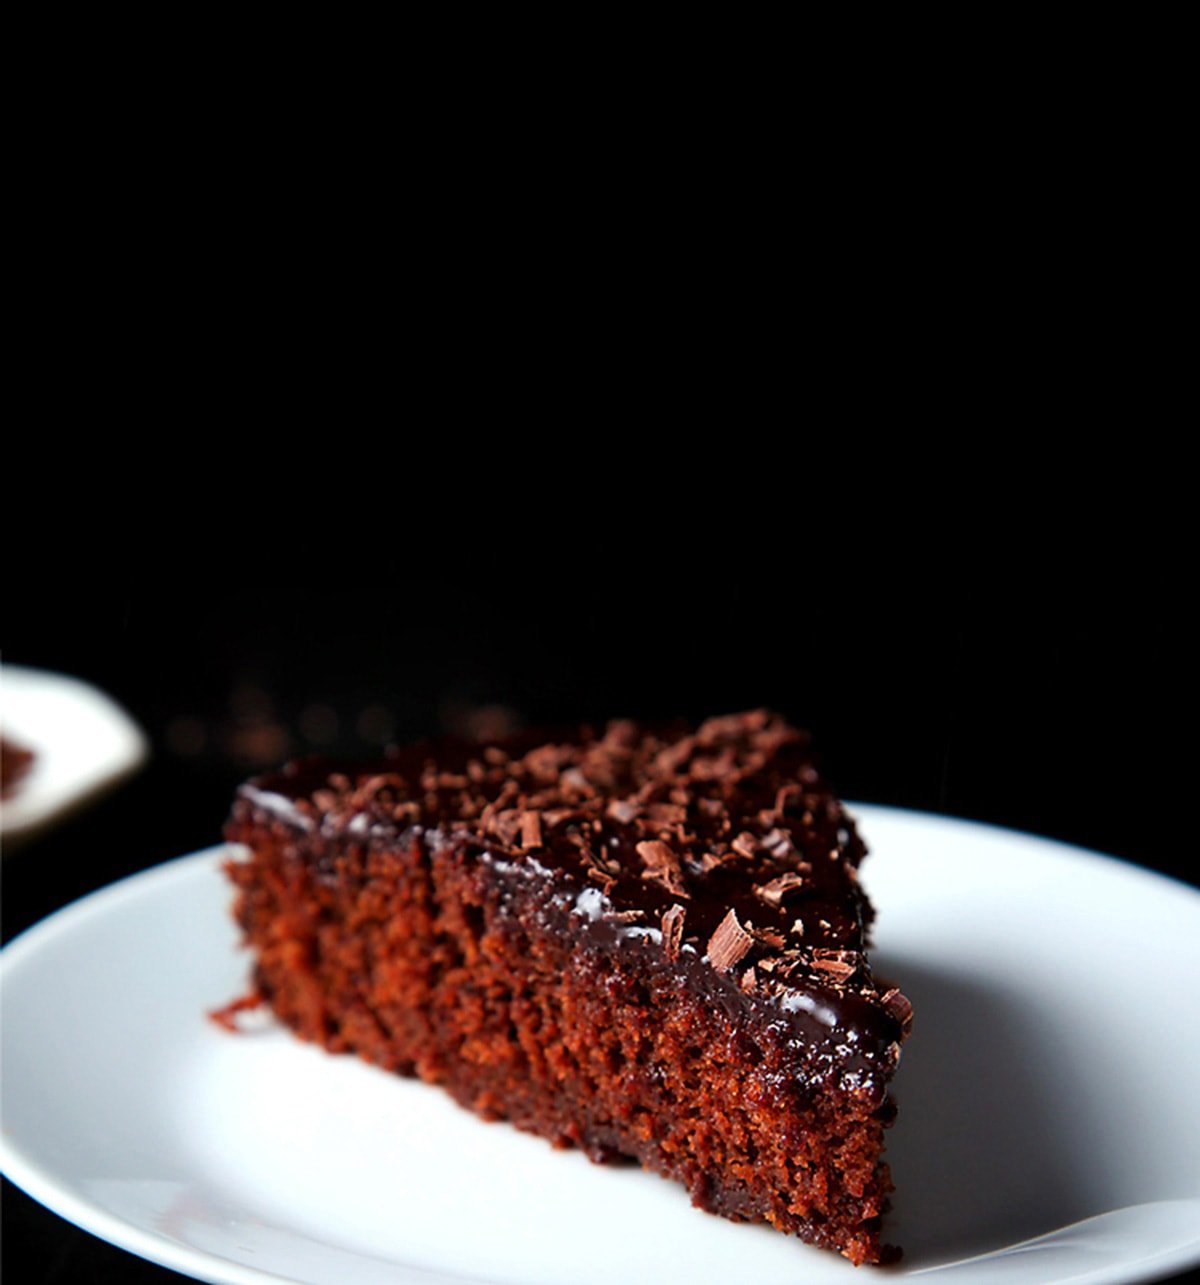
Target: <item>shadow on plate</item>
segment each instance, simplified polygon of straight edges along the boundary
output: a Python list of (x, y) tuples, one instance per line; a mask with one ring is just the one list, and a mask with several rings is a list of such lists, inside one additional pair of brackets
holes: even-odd
[(897, 1188), (886, 1234), (905, 1248), (903, 1266), (911, 1271), (1001, 1249), (1147, 1197), (1131, 1190), (1122, 1172), (1122, 1144), (1128, 1141), (1127, 1130), (1111, 1127), (1112, 1113), (1122, 1111), (1119, 1086), (1109, 1086), (1086, 1061), (1090, 1052), (1069, 1048), (1055, 1029), (1051, 1014), (1031, 1006), (1028, 990), (1008, 992), (976, 977), (944, 977), (917, 963), (882, 953), (874, 960), (880, 975), (898, 978), (914, 1006), (915, 1021), (894, 1086), (900, 1116), (889, 1137), (887, 1154)]

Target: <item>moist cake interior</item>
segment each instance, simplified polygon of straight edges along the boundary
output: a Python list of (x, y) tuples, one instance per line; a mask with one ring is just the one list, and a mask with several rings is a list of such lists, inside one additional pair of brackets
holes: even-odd
[[(861, 1263), (887, 1261), (898, 1253), (879, 1238), (891, 1178), (882, 1157), (884, 1130), (895, 1114), (887, 1090), (912, 1020), (908, 1000), (873, 977), (865, 951), (873, 911), (856, 877), (865, 849), (854, 824), (813, 766), (806, 735), (764, 710), (663, 731), (616, 721), (603, 730), (484, 746), (448, 743), (411, 747), (365, 767), (309, 760), (245, 785), (235, 803), (226, 836), (248, 850), (227, 866), (237, 890), (235, 914), (255, 955), (254, 993), (301, 1037), (443, 1087), (463, 1106), (607, 1161), (628, 1159), (685, 1184), (695, 1205), (736, 1220), (762, 1221)], [(239, 1002), (219, 1015), (231, 1025)]]

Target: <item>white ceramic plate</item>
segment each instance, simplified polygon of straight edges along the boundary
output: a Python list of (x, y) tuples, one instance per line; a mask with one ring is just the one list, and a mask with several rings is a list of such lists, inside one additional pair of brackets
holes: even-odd
[(34, 829), (62, 815), (134, 770), (146, 756), (146, 738), (129, 716), (105, 694), (79, 680), (67, 676), (18, 666), (0, 666), (0, 727), (8, 738), (34, 752), (35, 758), (11, 797), (0, 803), (0, 831), (6, 839)]
[[(30, 930), (3, 951), (3, 1167), (32, 1196), (95, 1234), (167, 1266), (212, 1282), (555, 1282), (866, 1281), (842, 1260), (765, 1229), (729, 1223), (692, 1209), (682, 1188), (636, 1169), (608, 1169), (457, 1109), (440, 1091), (300, 1043), (267, 1022), (259, 1032), (230, 1036), (203, 1016), (244, 989), (247, 967), (229, 917), (217, 850), (175, 861), (93, 895)], [(873, 853), (865, 874), (880, 913), (874, 962), (912, 997), (917, 1019), (895, 1087), (902, 1112), (888, 1148), (898, 1189), (888, 1232), (907, 1252), (895, 1274), (990, 1282), (1108, 1282), (1152, 1279), (1200, 1260), (1200, 1122), (1194, 1084), (1200, 1049), (1193, 994), (1200, 975), (1200, 893), (1126, 865), (1031, 837), (928, 816), (858, 807)]]

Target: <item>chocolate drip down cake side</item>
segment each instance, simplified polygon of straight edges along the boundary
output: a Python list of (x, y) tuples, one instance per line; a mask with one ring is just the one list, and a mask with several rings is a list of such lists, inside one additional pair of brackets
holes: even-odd
[(880, 1240), (880, 1219), (891, 1183), (880, 1152), (894, 1111), (887, 1092), (912, 1016), (905, 997), (875, 981), (863, 952), (872, 910), (856, 879), (865, 845), (809, 760), (806, 736), (772, 714), (758, 711), (710, 720), (691, 732), (646, 731), (624, 721), (568, 740), (415, 746), (364, 770), (308, 761), (250, 782), (238, 793), (226, 837), (248, 848), (226, 867), (238, 890), (235, 913), (255, 954), (255, 995), (218, 1014), (230, 1025), (236, 1008), (262, 998), (294, 1032), (333, 1051), (352, 1051), (382, 1067), (444, 1086), (460, 1104), (605, 1160), (627, 1157), (687, 1185), (695, 1205), (736, 1220), (764, 1221), (862, 1264), (895, 1256)]

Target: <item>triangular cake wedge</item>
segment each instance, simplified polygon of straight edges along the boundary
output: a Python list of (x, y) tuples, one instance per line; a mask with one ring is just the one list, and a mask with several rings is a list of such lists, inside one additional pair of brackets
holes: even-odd
[(462, 1105), (606, 1160), (628, 1157), (687, 1186), (696, 1205), (734, 1220), (764, 1221), (859, 1263), (885, 1261), (896, 1252), (880, 1243), (880, 1219), (891, 1183), (880, 1153), (894, 1111), (887, 1090), (912, 1018), (907, 999), (874, 979), (864, 951), (872, 912), (855, 873), (865, 851), (852, 821), (812, 766), (806, 736), (767, 711), (755, 711), (668, 733), (617, 721), (601, 733), (491, 745), (424, 745), (356, 770), (311, 760), (246, 784), (235, 802), (226, 837), (248, 848), (227, 866), (238, 891), (235, 913), (255, 954), (255, 992), (300, 1036), (445, 1087)]

